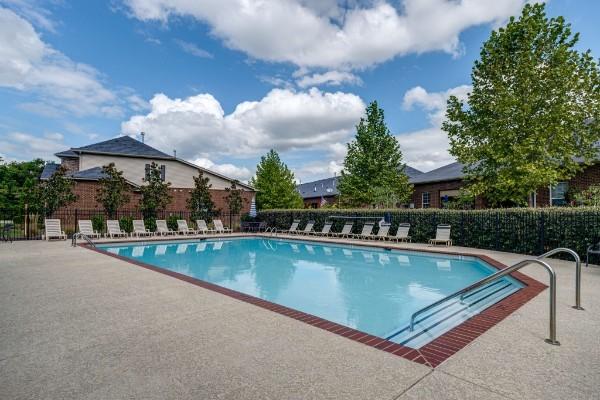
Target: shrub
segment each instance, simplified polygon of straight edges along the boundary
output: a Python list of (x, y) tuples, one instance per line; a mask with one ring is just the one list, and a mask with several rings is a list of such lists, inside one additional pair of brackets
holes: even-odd
[[(586, 249), (589, 244), (597, 242), (600, 231), (600, 208), (587, 207), (577, 208), (528, 208), (472, 210), (422, 209), (352, 209), (348, 210), (316, 209), (294, 210), (268, 210), (258, 212), (257, 220), (266, 221), (269, 226), (275, 226), (280, 229), (288, 228), (294, 219), (301, 219), (300, 228), (309, 220), (315, 220), (315, 230), (320, 230), (326, 220), (334, 220), (333, 231), (340, 231), (345, 221), (335, 216), (370, 217), (372, 221), (382, 218), (385, 212), (390, 212), (392, 225), (390, 232), (394, 234), (399, 223), (406, 222), (411, 224), (411, 235), (413, 242), (425, 243), (434, 236), (437, 224), (452, 224), (452, 240), (455, 245), (469, 247), (536, 255), (558, 247), (565, 247), (573, 249), (581, 256), (585, 255)], [(359, 233), (366, 219), (355, 221), (353, 232)]]
[(104, 215), (100, 214), (98, 214), (91, 217), (92, 225), (94, 230), (99, 232), (103, 232), (105, 229), (105, 220)]
[(126, 232), (129, 233), (133, 232), (133, 217), (129, 216), (124, 217), (120, 218), (119, 223), (121, 229)]
[(156, 230), (156, 218), (152, 217), (149, 217), (144, 219), (144, 223), (147, 230), (148, 229), (153, 232), (157, 231)]
[(182, 218), (176, 215), (170, 215), (167, 219), (167, 225), (169, 229), (177, 231), (178, 229), (177, 220)]

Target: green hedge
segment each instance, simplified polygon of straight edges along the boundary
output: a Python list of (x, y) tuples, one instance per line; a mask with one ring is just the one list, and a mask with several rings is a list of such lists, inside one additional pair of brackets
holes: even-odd
[[(582, 208), (529, 208), (507, 209), (473, 210), (413, 209), (393, 209), (389, 210), (371, 209), (338, 210), (326, 209), (284, 210), (269, 210), (259, 212), (256, 218), (280, 229), (288, 228), (294, 219), (301, 219), (300, 229), (310, 220), (315, 220), (315, 229), (320, 230), (326, 220), (334, 221), (333, 231), (340, 231), (345, 221), (341, 219), (331, 218), (337, 216), (368, 217), (379, 220), (385, 213), (390, 212), (392, 225), (390, 232), (394, 234), (399, 223), (411, 223), (410, 234), (414, 242), (426, 243), (429, 239), (435, 236), (436, 224), (452, 224), (451, 236), (454, 245), (534, 255), (559, 247), (571, 248), (584, 257), (588, 245), (597, 242), (600, 236), (600, 208), (580, 207)], [(358, 234), (367, 220), (357, 220), (352, 231)]]

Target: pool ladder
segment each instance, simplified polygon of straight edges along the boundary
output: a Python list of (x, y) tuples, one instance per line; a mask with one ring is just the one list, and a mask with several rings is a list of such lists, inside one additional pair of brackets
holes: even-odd
[(78, 246), (77, 245), (77, 238), (79, 238), (83, 239), (90, 245), (95, 248), (96, 246), (93, 242), (90, 237), (80, 232), (76, 232), (78, 233), (73, 234), (72, 239), (72, 243), (70, 244), (74, 247)]
[[(557, 248), (532, 259), (524, 260), (497, 272), (470, 285), (435, 302), (413, 313), (410, 320), (409, 331), (414, 331), (416, 317), (434, 308), (447, 301), (460, 296), (460, 301), (469, 296), (467, 293), (490, 283), (514, 272), (530, 264), (536, 264), (542, 266), (549, 273), (549, 287), (550, 291), (549, 308), (549, 338), (545, 339), (545, 342), (553, 345), (560, 345), (560, 343), (556, 338), (556, 273), (543, 259), (552, 255), (563, 252), (572, 255), (576, 263), (576, 303), (573, 309), (582, 310), (580, 293), (581, 289), (581, 262), (577, 253), (570, 249), (564, 248)], [(432, 313), (421, 318), (418, 322), (422, 322), (436, 313)]]

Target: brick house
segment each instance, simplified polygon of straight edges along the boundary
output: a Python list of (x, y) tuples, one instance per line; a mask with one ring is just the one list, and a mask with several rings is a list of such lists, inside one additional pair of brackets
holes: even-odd
[[(335, 176), (333, 177), (309, 182), (297, 185), (297, 190), (303, 199), (305, 208), (319, 208), (326, 204), (332, 204), (337, 202), (339, 194), (337, 187), (339, 176)], [(406, 165), (404, 171), (411, 180), (423, 174), (424, 173), (407, 165)]]
[[(464, 185), (463, 164), (455, 162), (425, 173), (407, 166), (405, 171), (414, 187), (409, 208), (442, 208), (445, 202), (451, 201), (459, 195), (459, 191)], [(570, 191), (578, 191), (583, 190), (593, 184), (600, 184), (600, 162), (588, 167), (569, 181), (560, 182), (553, 187), (541, 188), (529, 199), (529, 206), (536, 207), (558, 206), (566, 204), (569, 200), (568, 196)], [(303, 199), (306, 208), (320, 208), (323, 204), (336, 202), (339, 194), (337, 187), (338, 176), (307, 183), (296, 186)], [(486, 204), (484, 198), (478, 197), (475, 201), (474, 208), (479, 209), (485, 208)]]
[[(131, 186), (130, 201), (123, 209), (136, 209), (139, 204), (140, 196), (139, 187), (143, 185), (147, 169), (152, 162), (156, 162), (161, 167), (162, 179), (171, 183), (170, 191), (173, 199), (165, 211), (185, 211), (187, 207), (187, 200), (194, 185), (193, 177), (198, 176), (199, 171), (203, 171), (205, 177), (209, 177), (211, 185), (211, 195), (216, 208), (228, 213), (228, 207), (225, 199), (227, 195), (226, 188), (230, 187), (233, 180), (222, 175), (160, 151), (129, 136), (121, 136), (116, 138), (82, 147), (69, 149), (55, 154), (61, 160), (61, 164), (67, 169), (69, 177), (75, 181), (74, 192), (78, 197), (77, 201), (69, 205), (68, 208), (87, 209), (102, 209), (101, 205), (95, 199), (97, 190), (99, 186), (98, 180), (102, 177), (101, 167), (113, 162), (117, 169), (123, 171), (123, 176)], [(237, 183), (238, 188), (242, 189), (244, 198), (242, 213), (247, 213), (250, 208), (251, 200), (256, 193), (251, 186), (241, 183)], [(47, 163), (40, 177), (41, 180), (48, 179), (60, 165), (55, 163)]]

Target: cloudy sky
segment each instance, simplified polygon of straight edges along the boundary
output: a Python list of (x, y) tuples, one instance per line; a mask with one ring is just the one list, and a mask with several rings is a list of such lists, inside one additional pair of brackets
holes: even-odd
[[(0, 156), (8, 160), (22, 160), (40, 157), (50, 161), (58, 151), (124, 135), (136, 136), (144, 130), (148, 144), (222, 173), (243, 180), (249, 179), (261, 154), (274, 147), (303, 182), (339, 173), (347, 145), (367, 103), (376, 99), (384, 109), (389, 127), (399, 140), (408, 165), (427, 171), (452, 161), (447, 152), (447, 139), (440, 129), (446, 98), (451, 94), (464, 97), (469, 90), (471, 66), (489, 32), (504, 23), (510, 15), (517, 15), (526, 0), (123, 0), (101, 1), (33, 0), (0, 0)], [(598, 58), (600, 1), (594, 0), (551, 0), (548, 4), (549, 15), (564, 15), (581, 36), (580, 48), (590, 48)]]

